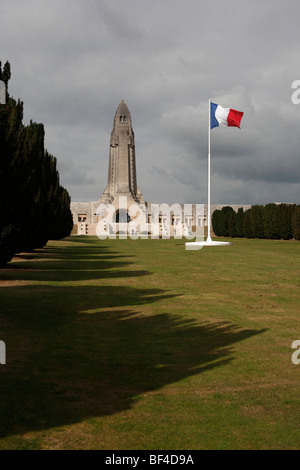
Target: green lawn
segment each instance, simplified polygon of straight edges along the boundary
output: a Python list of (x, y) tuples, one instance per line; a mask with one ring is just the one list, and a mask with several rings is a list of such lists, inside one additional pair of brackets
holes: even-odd
[(131, 449), (164, 450), (223, 449), (300, 449), (299, 365), (294, 365), (291, 360), (293, 340), (300, 339), (299, 305), (300, 269), (300, 242), (289, 241), (253, 240), (234, 239), (231, 247), (206, 247), (198, 251), (185, 251), (184, 240), (99, 240), (93, 237), (73, 237), (63, 241), (50, 242), (45, 249), (16, 257), (6, 268), (0, 270), (0, 340), (6, 341), (7, 365), (0, 365), (0, 449)]

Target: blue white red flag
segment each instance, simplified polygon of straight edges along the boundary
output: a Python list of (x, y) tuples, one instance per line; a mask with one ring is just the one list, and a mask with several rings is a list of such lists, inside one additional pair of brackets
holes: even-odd
[(239, 111), (229, 108), (224, 108), (217, 104), (211, 102), (211, 129), (215, 127), (222, 126), (227, 126), (236, 127), (240, 128), (240, 123), (243, 116), (243, 112)]

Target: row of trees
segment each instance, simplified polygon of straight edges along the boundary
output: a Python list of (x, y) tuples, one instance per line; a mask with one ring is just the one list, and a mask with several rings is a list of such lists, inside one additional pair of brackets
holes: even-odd
[(264, 205), (255, 205), (245, 211), (241, 208), (236, 212), (229, 206), (224, 207), (220, 210), (214, 211), (212, 218), (212, 224), (214, 233), (218, 236), (276, 239), (295, 239), (300, 240), (300, 205), (292, 204), (271, 204)]
[(31, 121), (29, 125), (23, 125), (23, 102), (14, 100), (8, 93), (8, 83), (11, 76), (10, 65), (7, 61), (3, 68), (0, 61), (0, 80), (6, 84), (6, 104), (0, 104), (0, 205), (1, 209), (0, 226), (0, 265), (7, 263), (17, 253), (43, 247), (49, 239), (59, 239), (69, 235), (72, 229), (73, 223), (70, 208), (70, 198), (67, 190), (60, 185), (56, 159), (44, 147), (44, 126)]

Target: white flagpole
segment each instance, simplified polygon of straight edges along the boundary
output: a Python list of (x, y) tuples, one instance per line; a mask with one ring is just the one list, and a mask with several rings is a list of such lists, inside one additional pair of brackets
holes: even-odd
[(206, 241), (201, 241), (189, 242), (185, 243), (185, 248), (188, 250), (196, 250), (200, 249), (204, 246), (216, 246), (229, 245), (233, 244), (229, 242), (216, 241), (212, 241), (211, 236), (211, 200), (210, 195), (211, 191), (210, 184), (210, 149), (211, 127), (211, 102), (209, 98), (209, 112), (208, 135), (208, 193), (207, 216), (207, 220), (208, 232)]
[(209, 109), (208, 130), (208, 207), (207, 211), (208, 225), (207, 242), (211, 242), (211, 211), (210, 204), (211, 206), (210, 195), (211, 191), (210, 184), (210, 146), (211, 126), (211, 102), (209, 98)]

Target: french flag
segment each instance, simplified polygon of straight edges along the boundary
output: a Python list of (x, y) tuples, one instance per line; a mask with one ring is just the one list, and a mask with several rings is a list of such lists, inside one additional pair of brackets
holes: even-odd
[(236, 127), (240, 128), (240, 123), (244, 113), (230, 108), (224, 108), (217, 104), (211, 102), (211, 130), (215, 127), (222, 126), (227, 126)]

